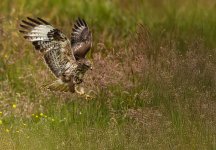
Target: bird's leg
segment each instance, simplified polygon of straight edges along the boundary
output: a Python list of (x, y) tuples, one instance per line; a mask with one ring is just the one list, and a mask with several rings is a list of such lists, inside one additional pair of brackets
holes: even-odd
[(80, 90), (78, 90), (78, 86), (75, 86), (75, 92), (80, 95), (86, 94), (85, 93), (83, 88), (80, 88)]
[(83, 87), (82, 88), (81, 86), (79, 91), (77, 86), (76, 85), (75, 90), (76, 93), (85, 97), (85, 99), (90, 99), (88, 98), (92, 99), (93, 97), (88, 94), (86, 94)]

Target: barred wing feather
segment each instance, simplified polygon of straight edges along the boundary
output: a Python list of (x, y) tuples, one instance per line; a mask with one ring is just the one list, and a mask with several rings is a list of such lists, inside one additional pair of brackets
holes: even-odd
[(87, 24), (84, 19), (82, 19), (78, 18), (75, 23), (72, 29), (71, 38), (71, 45), (74, 52), (74, 55), (76, 59), (85, 58), (86, 55), (90, 49), (92, 45), (92, 35), (90, 30), (89, 29)]
[(34, 19), (27, 17), (27, 22), (26, 20), (22, 20), (22, 24), (19, 26), (23, 29), (19, 31), (24, 34), (24, 38), (28, 40), (29, 41), (31, 41), (35, 48), (37, 50), (44, 54), (44, 59), (48, 66), (54, 74), (56, 77), (60, 77), (64, 72), (66, 70), (71, 66), (73, 65), (76, 60), (75, 60), (73, 52), (71, 49), (70, 42), (63, 33), (59, 30), (55, 28), (50, 24), (44, 20), (40, 18)]

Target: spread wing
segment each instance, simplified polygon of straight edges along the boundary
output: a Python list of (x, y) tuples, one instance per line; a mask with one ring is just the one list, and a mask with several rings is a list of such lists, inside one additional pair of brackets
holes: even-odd
[(31, 41), (35, 48), (37, 50), (43, 53), (45, 61), (49, 67), (56, 77), (60, 77), (65, 71), (72, 66), (73, 66), (74, 62), (76, 61), (74, 57), (73, 52), (71, 49), (70, 42), (63, 33), (59, 30), (55, 28), (50, 24), (44, 20), (40, 18), (34, 19), (27, 17), (27, 22), (26, 20), (22, 20), (22, 24), (19, 26), (23, 29), (19, 31), (24, 34), (24, 38), (28, 40), (29, 41)]
[(71, 45), (74, 52), (74, 55), (77, 60), (81, 58), (85, 58), (85, 57), (87, 53), (90, 49), (92, 45), (92, 36), (91, 32), (88, 27), (87, 22), (86, 24), (85, 20), (78, 18), (72, 29), (71, 38)]

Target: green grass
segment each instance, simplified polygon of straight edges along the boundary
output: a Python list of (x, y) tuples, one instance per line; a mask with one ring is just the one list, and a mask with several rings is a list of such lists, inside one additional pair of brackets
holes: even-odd
[[(0, 2), (0, 117), (0, 149), (212, 149), (216, 149), (216, 108), (216, 80), (215, 76), (216, 70), (216, 43), (216, 3), (212, 0), (178, 0), (174, 1), (168, 0), (157, 1), (143, 0), (132, 1), (120, 0), (105, 1), (95, 0), (90, 1), (50, 0), (26, 1), (28, 0), (8, 1)], [(20, 21), (28, 16), (33, 17), (38, 16), (44, 18), (60, 29), (69, 36), (75, 19), (80, 16), (86, 19), (93, 33), (94, 40), (93, 47), (87, 57), (94, 62), (94, 70), (87, 73), (84, 85), (86, 90), (93, 90), (96, 97), (89, 101), (75, 94), (65, 93), (54, 93), (45, 89), (44, 85), (51, 82), (54, 78), (45, 66), (42, 58), (33, 48), (31, 44), (24, 40), (18, 32)]]

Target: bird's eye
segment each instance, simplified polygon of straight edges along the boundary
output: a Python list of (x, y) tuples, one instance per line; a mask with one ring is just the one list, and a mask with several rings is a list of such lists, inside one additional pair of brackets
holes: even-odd
[(90, 67), (90, 65), (89, 64), (85, 64), (85, 66)]

